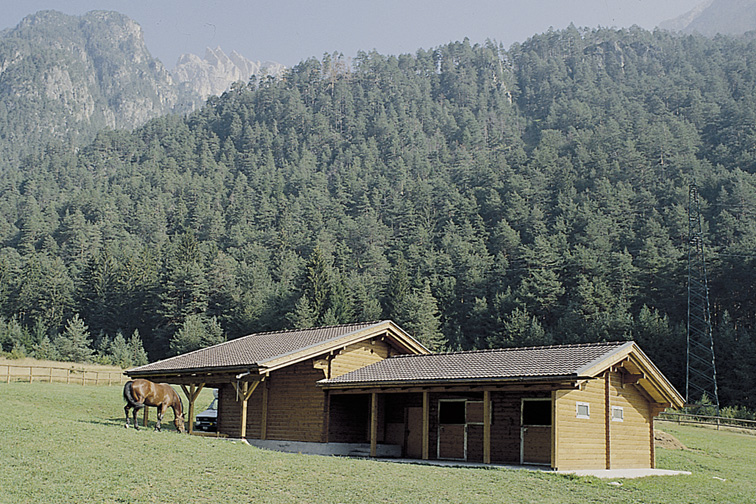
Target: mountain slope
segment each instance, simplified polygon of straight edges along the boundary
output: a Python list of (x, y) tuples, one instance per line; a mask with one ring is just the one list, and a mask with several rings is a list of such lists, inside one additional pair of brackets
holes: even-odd
[(231, 84), (240, 81), (245, 85), (253, 74), (260, 78), (268, 75), (280, 76), (286, 68), (282, 64), (271, 62), (252, 61), (234, 51), (230, 55), (226, 55), (219, 46), (214, 49), (207, 48), (203, 59), (193, 54), (185, 54), (180, 57), (175, 68), (171, 72), (174, 81), (187, 87), (204, 99), (212, 95), (219, 95), (228, 90)]
[(740, 35), (756, 29), (756, 0), (707, 0), (689, 12), (677, 18), (661, 23), (659, 27), (663, 29), (679, 31), (686, 33), (697, 33), (711, 37), (718, 34), (727, 35)]
[(106, 128), (133, 128), (145, 123), (148, 119), (172, 112), (189, 110), (197, 103), (198, 96), (179, 92), (161, 63), (151, 56), (144, 43), (140, 26), (127, 17), (114, 12), (94, 11), (80, 17), (67, 15), (53, 11), (44, 11), (24, 18), (16, 28), (4, 31), (0, 36), (0, 156), (3, 166), (13, 165), (24, 155), (37, 151), (52, 142), (67, 145), (79, 145), (92, 139), (97, 131)]

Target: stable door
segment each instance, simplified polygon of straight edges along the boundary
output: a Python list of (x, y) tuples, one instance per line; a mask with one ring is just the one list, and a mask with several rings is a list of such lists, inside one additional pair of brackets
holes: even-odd
[(551, 465), (552, 418), (552, 399), (522, 399), (521, 408), (521, 449), (520, 464), (528, 464)]
[(466, 460), (466, 400), (439, 400), (439, 407), (438, 450), (438, 459), (445, 459)]
[(483, 402), (478, 400), (454, 399), (439, 399), (438, 448), (437, 455), (439, 459), (467, 460), (482, 461), (483, 455)]

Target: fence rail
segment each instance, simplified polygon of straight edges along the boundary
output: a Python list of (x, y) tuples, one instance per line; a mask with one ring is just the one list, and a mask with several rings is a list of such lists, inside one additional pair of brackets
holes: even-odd
[(745, 429), (756, 430), (756, 421), (752, 420), (741, 419), (717, 416), (710, 416), (691, 413), (666, 412), (659, 415), (658, 419), (673, 422), (680, 424), (685, 424), (712, 425), (718, 427), (732, 427)]
[(0, 363), (0, 383), (6, 383), (22, 381), (29, 382), (39, 382), (79, 384), (84, 385), (112, 385), (125, 383), (129, 378), (123, 375), (122, 371), (97, 370), (72, 367), (56, 366), (22, 365)]

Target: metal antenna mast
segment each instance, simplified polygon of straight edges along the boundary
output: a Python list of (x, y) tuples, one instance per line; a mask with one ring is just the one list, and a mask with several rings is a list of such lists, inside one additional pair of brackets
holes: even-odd
[(717, 387), (713, 335), (710, 312), (709, 296), (704, 253), (700, 208), (697, 187), (692, 184), (689, 188), (689, 207), (688, 211), (689, 229), (688, 258), (688, 322), (687, 345), (686, 403), (690, 405), (702, 405), (704, 396), (710, 400), (718, 416), (720, 407)]

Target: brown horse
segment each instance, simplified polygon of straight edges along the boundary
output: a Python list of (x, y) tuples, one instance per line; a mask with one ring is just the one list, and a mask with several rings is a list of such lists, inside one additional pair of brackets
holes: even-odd
[(127, 403), (124, 408), (126, 419), (126, 427), (129, 428), (129, 410), (133, 408), (134, 429), (139, 429), (136, 418), (138, 410), (146, 406), (152, 406), (157, 407), (157, 422), (155, 430), (160, 431), (163, 417), (169, 407), (173, 408), (174, 416), (174, 424), (179, 432), (185, 433), (185, 421), (183, 415), (183, 405), (179, 396), (172, 387), (167, 384), (157, 384), (144, 379), (138, 379), (133, 381), (129, 381), (124, 385), (123, 396)]

